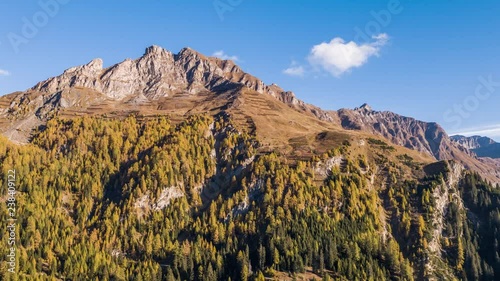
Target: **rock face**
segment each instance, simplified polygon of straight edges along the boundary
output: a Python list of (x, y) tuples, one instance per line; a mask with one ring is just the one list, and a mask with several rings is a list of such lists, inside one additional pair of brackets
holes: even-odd
[(438, 160), (454, 160), (469, 169), (475, 170), (481, 173), (485, 177), (494, 182), (498, 182), (500, 178), (500, 174), (498, 167), (483, 159), (477, 159), (474, 152), (454, 141), (449, 137), (445, 131), (439, 124), (420, 121), (413, 118), (402, 116), (395, 113), (386, 111), (382, 112), (373, 110), (369, 105), (365, 104), (360, 107), (353, 110), (349, 109), (342, 109), (336, 112), (342, 127), (349, 130), (359, 130), (382, 136), (391, 141), (392, 143), (425, 153), (432, 156)]
[(178, 54), (174, 54), (158, 46), (152, 46), (147, 48), (143, 56), (135, 60), (128, 59), (108, 68), (103, 68), (103, 63), (101, 59), (95, 59), (85, 65), (71, 68), (67, 70), (61, 75), (39, 83), (29, 90), (49, 94), (54, 94), (70, 88), (86, 88), (103, 94), (110, 99), (117, 100), (132, 99), (136, 102), (152, 101), (175, 94), (186, 94), (195, 95), (200, 92), (207, 91), (216, 93), (231, 90), (235, 90), (244, 87), (262, 94), (268, 94), (296, 109), (308, 112), (323, 120), (331, 120), (328, 114), (317, 107), (307, 104), (297, 99), (293, 93), (285, 91), (276, 85), (265, 85), (263, 81), (243, 71), (234, 62), (211, 57), (207, 57), (189, 48), (182, 49)]
[(353, 110), (347, 109), (342, 109), (337, 112), (338, 116), (341, 121), (341, 125), (346, 129), (362, 130), (383, 136), (396, 144), (427, 153), (439, 160), (444, 160), (453, 159), (453, 150), (460, 150), (451, 140), (446, 133), (443, 128), (436, 123), (429, 123), (417, 120), (413, 118), (402, 116), (392, 112), (387, 112), (374, 111), (369, 105), (365, 104), (360, 107)]
[(487, 137), (475, 136), (468, 137), (459, 135), (454, 135), (456, 136), (451, 136), (451, 139), (466, 148), (471, 150), (486, 147), (496, 143), (493, 139)]
[(477, 156), (481, 157), (500, 158), (500, 143), (495, 142), (493, 139), (487, 137), (475, 136), (467, 137), (459, 135), (450, 137), (452, 140), (465, 148), (470, 150), (474, 152)]

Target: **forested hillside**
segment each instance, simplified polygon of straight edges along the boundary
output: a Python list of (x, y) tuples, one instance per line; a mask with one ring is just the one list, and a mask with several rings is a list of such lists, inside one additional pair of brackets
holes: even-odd
[[(256, 136), (237, 131), (228, 115), (192, 116), (179, 124), (172, 124), (167, 117), (145, 117), (133, 115), (123, 119), (105, 118), (101, 116), (68, 119), (54, 118), (35, 134), (28, 145), (16, 145), (3, 138), (0, 142), (0, 166), (1, 202), (6, 200), (8, 170), (16, 170), (18, 274), (8, 274), (6, 261), (0, 265), (1, 280), (263, 280), (267, 278), (294, 280), (309, 278), (330, 280), (500, 280), (500, 191), (454, 162), (441, 162), (429, 165), (417, 161), (379, 139), (360, 140), (361, 145), (369, 152), (360, 151), (349, 138), (340, 145), (325, 148), (326, 153), (317, 153), (307, 160), (290, 158), (277, 151), (263, 149)], [(8, 213), (6, 204), (0, 204), (0, 221), (7, 221)], [(1, 241), (6, 241), (7, 223), (0, 224)]]

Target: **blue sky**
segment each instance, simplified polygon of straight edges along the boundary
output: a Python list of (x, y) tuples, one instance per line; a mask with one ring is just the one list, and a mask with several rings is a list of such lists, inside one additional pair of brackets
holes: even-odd
[(106, 67), (128, 58), (137, 58), (143, 54), (145, 47), (155, 44), (175, 52), (187, 46), (209, 55), (215, 54), (235, 58), (243, 69), (269, 83), (277, 83), (286, 90), (293, 90), (299, 98), (326, 109), (353, 108), (367, 102), (376, 110), (388, 110), (426, 121), (436, 121), (451, 133), (478, 133), (500, 140), (500, 120), (498, 110), (500, 103), (500, 16), (500, 1), (409, 1), (399, 0), (316, 1), (210, 0), (143, 0), (139, 1), (51, 0), (30, 1), (2, 0), (0, 6), (0, 94), (27, 89), (39, 81), (61, 73), (65, 68), (86, 63), (96, 57), (103, 58)]

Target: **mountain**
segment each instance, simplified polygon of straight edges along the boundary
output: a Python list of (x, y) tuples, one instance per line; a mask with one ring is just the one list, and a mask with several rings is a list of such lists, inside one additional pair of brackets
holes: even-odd
[(482, 157), (488, 157), (497, 159), (500, 158), (500, 143), (495, 142), (493, 139), (487, 137), (475, 136), (467, 137), (459, 135), (450, 137), (456, 142), (460, 145), (474, 152), (477, 156)]
[(456, 144), (438, 124), (424, 122), (390, 112), (376, 112), (367, 104), (353, 110), (326, 111), (297, 99), (292, 92), (284, 90), (275, 84), (267, 85), (259, 79), (245, 72), (231, 61), (205, 56), (189, 48), (182, 49), (177, 55), (157, 46), (146, 47), (144, 55), (134, 60), (129, 59), (104, 69), (102, 60), (95, 59), (85, 65), (67, 69), (63, 74), (48, 79), (23, 92), (17, 92), (0, 98), (0, 131), (14, 141), (26, 142), (34, 129), (39, 127), (55, 116), (73, 117), (91, 114), (105, 114), (109, 116), (126, 116), (133, 112), (151, 116), (168, 114), (174, 119), (183, 120), (187, 115), (208, 112), (213, 115), (223, 112), (234, 115), (237, 125), (256, 133), (270, 146), (307, 157), (319, 146), (315, 136), (321, 132), (333, 130), (342, 134), (353, 135), (353, 131), (382, 136), (394, 144), (425, 153), (437, 160), (456, 160), (468, 168), (479, 172), (491, 182), (500, 182), (500, 172), (483, 160), (476, 158), (469, 149)]
[(481, 172), (486, 177), (496, 183), (500, 177), (500, 173), (496, 166), (485, 160), (476, 158), (471, 151), (469, 147), (461, 145), (448, 136), (444, 129), (437, 123), (420, 121), (410, 117), (402, 116), (392, 112), (384, 111), (382, 112), (373, 110), (369, 105), (365, 104), (360, 107), (353, 110), (349, 109), (342, 109), (336, 112), (331, 112), (332, 115), (336, 114), (342, 127), (349, 130), (356, 130), (363, 131), (382, 136), (390, 141), (394, 144), (402, 146), (428, 154), (438, 160), (455, 160), (462, 164), (467, 168)]
[(199, 106), (205, 106), (202, 110), (220, 110), (244, 90), (267, 95), (293, 108), (324, 121), (332, 121), (331, 117), (319, 108), (305, 103), (297, 99), (293, 93), (285, 91), (276, 85), (266, 85), (260, 80), (244, 72), (231, 61), (205, 56), (189, 48), (182, 49), (178, 54), (174, 54), (157, 46), (148, 47), (143, 56), (135, 60), (129, 59), (104, 69), (102, 59), (95, 59), (85, 65), (68, 69), (61, 75), (39, 83), (27, 91), (15, 93), (0, 98), (0, 126), (4, 134), (16, 141), (25, 142), (33, 128), (41, 125), (57, 113), (68, 116), (103, 113), (140, 111), (147, 114), (158, 113), (163, 114), (167, 112), (179, 115), (183, 115)]
[[(477, 158), (470, 149), (454, 142), (438, 124), (424, 122), (390, 112), (375, 111), (367, 104), (352, 110), (327, 111), (300, 101), (293, 94), (244, 72), (232, 62), (204, 56), (188, 47), (175, 54), (153, 45), (141, 57), (104, 68), (101, 60), (96, 59), (85, 65), (72, 68), (27, 90), (0, 97), (0, 145), (0, 180), (10, 187), (15, 186), (19, 209), (16, 217), (18, 226), (18, 274), (26, 279), (83, 280), (312, 280), (498, 280), (500, 276), (500, 249), (497, 234), (500, 230), (500, 198), (499, 193), (500, 163), (490, 158)], [(7, 222), (12, 215), (7, 208), (0, 208), (0, 220)], [(1, 270), (0, 280), (9, 280), (8, 270)], [(1, 233), (8, 233), (7, 225), (0, 225)], [(8, 268), (9, 264), (2, 260), (0, 267)], [(16, 181), (8, 181), (13, 170)]]
[(384, 112), (374, 111), (369, 105), (366, 104), (353, 110), (347, 109), (342, 109), (337, 112), (341, 122), (342, 127), (346, 129), (362, 130), (381, 135), (390, 140), (395, 144), (407, 147), (416, 150), (424, 152), (435, 157), (436, 159), (443, 160), (447, 158), (451, 158), (451, 151), (454, 146), (444, 130), (437, 123), (429, 123), (417, 120), (413, 118), (405, 117), (392, 112)]
[(493, 139), (487, 137), (475, 136), (468, 137), (460, 135), (453, 135), (455, 136), (451, 136), (451, 139), (456, 142), (468, 149), (472, 150), (474, 149), (483, 148), (492, 145), (496, 143)]

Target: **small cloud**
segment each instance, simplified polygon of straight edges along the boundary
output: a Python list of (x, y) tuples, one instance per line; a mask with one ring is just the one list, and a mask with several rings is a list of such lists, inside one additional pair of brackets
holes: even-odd
[(6, 70), (0, 69), (0, 76), (9, 76), (10, 74), (10, 72)]
[(295, 76), (300, 77), (304, 76), (305, 71), (304, 67), (297, 64), (297, 62), (293, 61), (292, 61), (291, 65), (287, 69), (283, 70), (283, 73), (290, 76)]
[(238, 56), (231, 56), (225, 53), (223, 50), (220, 50), (215, 52), (211, 55), (214, 57), (221, 58), (219, 59), (226, 60), (239, 61), (239, 60)]
[(389, 38), (387, 34), (384, 33), (372, 36), (373, 42), (370, 43), (358, 44), (352, 41), (346, 43), (342, 38), (338, 37), (334, 38), (328, 43), (324, 42), (318, 45), (312, 47), (308, 60), (314, 66), (318, 66), (336, 77), (338, 77), (354, 68), (360, 67), (366, 63), (371, 56), (378, 56), (381, 49), (388, 42)]
[(284, 70), (283, 73), (292, 76), (303, 76), (305, 71), (303, 67), (301, 66), (297, 66), (295, 67), (290, 67)]
[(500, 137), (500, 124), (494, 124), (496, 125), (491, 125), (474, 128), (468, 129), (463, 130), (463, 131), (451, 134), (451, 135), (455, 135), (474, 136), (476, 135), (481, 136), (485, 136), (493, 138), (497, 138)]

